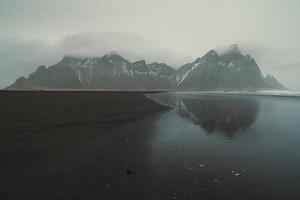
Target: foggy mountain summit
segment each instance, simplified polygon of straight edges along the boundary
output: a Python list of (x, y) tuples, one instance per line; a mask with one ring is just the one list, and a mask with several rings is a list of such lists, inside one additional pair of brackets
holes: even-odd
[(14, 84), (6, 88), (12, 90), (56, 89), (93, 89), (116, 90), (234, 90), (257, 89), (287, 89), (271, 75), (263, 77), (259, 67), (254, 59), (249, 55), (243, 55), (239, 49), (238, 45), (234, 44), (227, 50), (221, 54), (214, 50), (211, 50), (203, 56), (198, 58), (193, 63), (188, 63), (176, 69), (166, 64), (156, 62), (148, 64), (143, 60), (131, 62), (124, 58), (116, 52), (112, 52), (100, 57), (82, 57), (66, 55), (58, 63), (48, 67), (41, 66), (26, 78), (22, 77), (16, 80)]
[(224, 53), (225, 54), (241, 54), (241, 52), (239, 46), (236, 44), (234, 44), (230, 46)]

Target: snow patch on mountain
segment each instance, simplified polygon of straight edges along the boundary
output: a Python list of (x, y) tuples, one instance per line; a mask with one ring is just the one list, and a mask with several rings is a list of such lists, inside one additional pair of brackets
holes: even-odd
[(204, 62), (206, 61), (202, 60), (200, 62), (192, 64), (192, 66), (181, 76), (180, 77), (178, 80), (178, 83), (177, 81), (176, 86), (180, 85), (196, 68)]
[[(284, 87), (273, 76), (262, 77), (260, 70), (254, 59), (247, 55), (242, 55), (237, 46), (234, 46), (224, 54), (219, 54), (215, 50), (211, 50), (201, 58), (197, 58), (194, 62), (188, 63), (177, 69), (175, 69), (163, 63), (154, 63), (148, 64), (143, 60), (132, 63), (125, 59), (115, 52), (111, 52), (101, 57), (83, 57), (66, 55), (60, 62), (47, 68), (45, 67), (40, 67), (25, 80), (21, 83), (38, 87), (85, 88), (118, 89), (185, 89), (193, 90), (220, 89), (241, 89), (246, 88), (250, 89), (265, 88), (272, 88), (283, 89)], [(8, 88), (21, 88), (20, 81)]]

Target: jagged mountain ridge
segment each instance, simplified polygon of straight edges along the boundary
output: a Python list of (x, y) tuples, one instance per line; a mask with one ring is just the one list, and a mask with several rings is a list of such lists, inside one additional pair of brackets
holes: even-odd
[(163, 63), (154, 63), (148, 64), (143, 60), (135, 62), (131, 62), (116, 53), (107, 54), (102, 57), (86, 57), (64, 56), (63, 59), (56, 64), (49, 67), (41, 66), (27, 78), (22, 77), (16, 80), (17, 81), (6, 89), (18, 90), (39, 89), (93, 89), (116, 90), (171, 90), (175, 89), (186, 90), (215, 90), (224, 89), (228, 90), (251, 89), (282, 89), (286, 88), (273, 77), (269, 75), (265, 78), (261, 75), (260, 70), (254, 59), (248, 55), (244, 55), (239, 51), (238, 47), (235, 45), (223, 54), (219, 55), (216, 51), (210, 50), (207, 54), (191, 63), (186, 64), (177, 69)]
[(235, 45), (224, 53), (220, 55), (215, 51), (211, 50), (201, 58), (196, 59), (195, 61), (185, 68), (189, 68), (184, 75), (184, 79), (178, 84), (179, 88), (195, 90), (193, 89), (212, 89), (210, 90), (219, 89), (249, 89), (262, 88), (266, 86), (259, 67), (251, 56), (242, 54), (236, 45)]

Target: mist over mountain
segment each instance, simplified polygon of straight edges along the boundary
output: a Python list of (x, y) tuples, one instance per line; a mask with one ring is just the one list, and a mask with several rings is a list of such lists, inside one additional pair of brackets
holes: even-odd
[(65, 89), (85, 89), (114, 90), (231, 90), (286, 89), (283, 85), (276, 80), (276, 78), (270, 75), (263, 77), (259, 67), (253, 58), (249, 55), (243, 55), (240, 51), (238, 45), (232, 45), (229, 49), (221, 54), (214, 50), (211, 50), (203, 56), (198, 58), (191, 63), (188, 63), (176, 69), (166, 64), (156, 62), (148, 64), (143, 60), (135, 62), (131, 62), (114, 52), (107, 54), (102, 57), (82, 57), (66, 55), (63, 59), (56, 64), (48, 67), (41, 66), (27, 78), (22, 77), (17, 79), (15, 83), (5, 89), (14, 90)]

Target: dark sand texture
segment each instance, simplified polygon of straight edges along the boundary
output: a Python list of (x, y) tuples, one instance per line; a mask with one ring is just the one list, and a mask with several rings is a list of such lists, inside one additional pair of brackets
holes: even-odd
[[(147, 189), (144, 179), (152, 175), (143, 172), (147, 171), (147, 167), (145, 147), (149, 131), (147, 125), (143, 120), (150, 117), (155, 118), (155, 114), (167, 109), (146, 98), (142, 92), (0, 92), (0, 99), (0, 196), (0, 200), (7, 199), (148, 199), (152, 199), (159, 194)], [(124, 126), (128, 127), (126, 132), (121, 131)]]
[[(145, 97), (143, 92), (0, 92), (0, 200), (13, 199), (65, 199), (136, 200), (180, 200), (184, 199), (203, 200), (227, 199), (234, 200), (263, 200), (267, 199), (278, 200), (298, 200), (300, 196), (299, 188), (300, 184), (300, 102), (299, 98), (232, 95), (202, 95), (186, 93), (154, 93), (148, 97), (156, 96), (165, 107)], [(170, 96), (169, 104), (163, 101), (165, 95)], [(175, 106), (172, 110), (168, 106)]]

